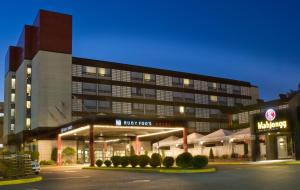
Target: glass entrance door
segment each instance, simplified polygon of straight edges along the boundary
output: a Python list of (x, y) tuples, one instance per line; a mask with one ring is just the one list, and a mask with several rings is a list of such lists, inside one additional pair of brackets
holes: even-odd
[(277, 145), (278, 155), (278, 159), (281, 159), (288, 158), (288, 149), (287, 136), (277, 136)]

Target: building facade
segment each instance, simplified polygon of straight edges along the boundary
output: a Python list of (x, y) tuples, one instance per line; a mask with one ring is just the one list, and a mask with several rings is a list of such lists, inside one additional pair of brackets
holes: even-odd
[[(181, 72), (90, 59), (74, 57), (72, 53), (72, 16), (64, 14), (41, 10), (32, 25), (25, 26), (16, 46), (9, 47), (6, 58), (5, 80), (4, 127), (4, 138), (7, 143), (19, 142), (24, 149), (28, 134), (38, 133), (55, 129), (59, 126), (95, 115), (106, 116), (112, 115), (116, 116), (120, 115), (138, 119), (143, 118), (179, 119), (186, 121), (188, 130), (207, 133), (222, 128), (228, 128), (232, 122), (230, 112), (237, 107), (255, 104), (259, 98), (258, 88), (248, 82)], [(37, 137), (38, 139), (51, 140), (44, 137)]]

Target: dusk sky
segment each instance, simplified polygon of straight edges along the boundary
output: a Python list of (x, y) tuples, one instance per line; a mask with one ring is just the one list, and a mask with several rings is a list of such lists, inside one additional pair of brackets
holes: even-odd
[(260, 88), (261, 99), (272, 99), (277, 98), (278, 94), (297, 88), (300, 78), (300, 1), (265, 1), (259, 0), (243, 1), (239, 0), (233, 1), (229, 0), (217, 1), (185, 0), (178, 1), (174, 0), (111, 0), (107, 1), (95, 0), (23, 0), (10, 0), (5, 2), (1, 0), (0, 17), (1, 28), (0, 33), (0, 57), (2, 65), (0, 69), (1, 82), (0, 87), (0, 100), (3, 100), (4, 68), (5, 54), (9, 45), (15, 45), (24, 25), (32, 23), (39, 9), (56, 11), (73, 15), (73, 56), (154, 67), (248, 81)]

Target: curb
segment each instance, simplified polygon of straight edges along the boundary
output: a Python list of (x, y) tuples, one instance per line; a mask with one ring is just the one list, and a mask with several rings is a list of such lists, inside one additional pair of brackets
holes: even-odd
[(43, 180), (44, 179), (40, 176), (38, 177), (30, 178), (26, 178), (18, 179), (10, 180), (0, 181), (0, 186), (15, 185), (30, 183), (38, 182)]

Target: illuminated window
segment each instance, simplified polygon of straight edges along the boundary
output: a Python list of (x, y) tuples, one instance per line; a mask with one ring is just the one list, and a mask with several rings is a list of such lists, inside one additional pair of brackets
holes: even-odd
[(148, 82), (155, 82), (155, 75), (153, 74), (144, 73), (144, 80)]
[(31, 119), (30, 118), (26, 118), (26, 126), (29, 127), (30, 127), (31, 123)]
[(90, 74), (96, 74), (96, 67), (94, 67), (86, 66), (85, 69), (85, 73)]
[(27, 70), (27, 74), (30, 75), (31, 75), (31, 68), (28, 67)]
[(11, 102), (15, 102), (15, 93), (12, 93), (11, 96)]
[(185, 86), (189, 86), (190, 84), (190, 80), (188, 79), (183, 79), (183, 82)]
[(15, 124), (11, 124), (10, 126), (10, 130), (13, 131), (15, 128)]
[(99, 75), (103, 76), (107, 75), (106, 74), (105, 68), (100, 68), (98, 69)]
[(31, 101), (26, 101), (26, 108), (30, 109), (31, 107)]
[(15, 115), (15, 109), (11, 109), (11, 116), (14, 117)]
[(26, 90), (28, 95), (30, 96), (31, 94), (31, 84), (27, 84), (27, 90)]
[(180, 106), (179, 109), (179, 111), (182, 115), (185, 111), (184, 106)]
[(11, 88), (14, 89), (15, 89), (15, 79), (13, 77), (11, 80)]
[(217, 89), (217, 83), (212, 83), (213, 88), (216, 89)]
[(212, 102), (217, 102), (218, 101), (218, 97), (216, 96), (210, 96), (211, 103)]

